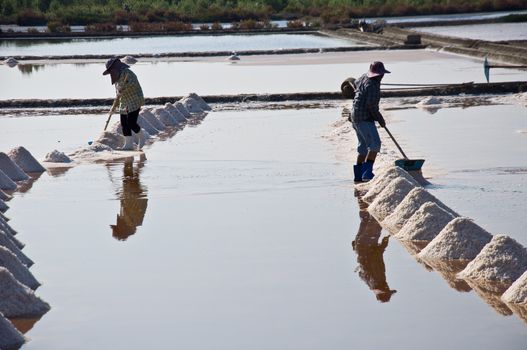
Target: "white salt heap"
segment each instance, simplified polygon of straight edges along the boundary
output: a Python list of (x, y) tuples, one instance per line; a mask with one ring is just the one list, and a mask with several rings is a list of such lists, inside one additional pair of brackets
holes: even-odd
[(1, 169), (0, 172), (0, 189), (5, 190), (14, 190), (17, 188), (17, 184), (12, 180), (11, 180), (9, 176), (7, 176)]
[(19, 349), (25, 342), (23, 335), (14, 327), (12, 323), (8, 320), (0, 313), (0, 349), (9, 350)]
[(44, 159), (44, 162), (63, 163), (70, 163), (73, 161), (66, 154), (57, 150), (52, 150), (54, 151), (47, 153)]
[(166, 103), (164, 106), (165, 110), (167, 110), (178, 123), (184, 123), (186, 120), (185, 116), (172, 104), (170, 103)]
[(155, 135), (159, 133), (159, 131), (153, 126), (141, 115), (139, 115), (138, 118), (138, 125), (145, 131), (150, 135)]
[(34, 290), (40, 286), (40, 284), (31, 273), (27, 267), (8, 249), (4, 247), (0, 246), (0, 267), (3, 267), (10, 271), (17, 280), (21, 283), (30, 288)]
[(527, 270), (527, 250), (523, 246), (513, 239), (505, 235), (495, 235), (492, 239), (471, 262), (467, 265), (465, 269), (458, 274), (459, 278), (469, 279), (475, 281), (486, 281), (510, 284), (520, 277), (521, 274)]
[(170, 113), (163, 108), (155, 108), (152, 112), (161, 123), (168, 127), (172, 126), (172, 127), (177, 125), (178, 124), (175, 118), (170, 115)]
[(17, 165), (9, 158), (7, 154), (0, 152), (0, 170), (6, 174), (11, 180), (15, 181), (25, 181), (29, 180), (29, 176)]
[(427, 260), (448, 260), (455, 259), (472, 260), (491, 239), (492, 235), (485, 230), (474, 223), (471, 219), (464, 217), (458, 217), (448, 223), (442, 231), (419, 253), (418, 257)]
[(26, 256), (21, 250), (21, 248), (9, 237), (13, 237), (3, 231), (0, 231), (0, 246), (1, 246), (10, 250), (18, 259), (21, 263), (28, 267), (32, 266), (33, 265), (33, 261)]
[(200, 103), (192, 97), (187, 96), (179, 100), (185, 107), (190, 113), (202, 113), (204, 110), (200, 107)]
[[(7, 228), (11, 226), (7, 225), (4, 225), (3, 222), (0, 226), (0, 237), (5, 234), (7, 239), (19, 249), (23, 249), (25, 245), (22, 243), (12, 234), (10, 232)], [(9, 244), (4, 244), (0, 243), (0, 245), (5, 246), (9, 249), (10, 249), (14, 252), (10, 247)]]
[(158, 130), (161, 131), (165, 130), (166, 126), (157, 119), (150, 109), (146, 108), (143, 108), (140, 113), (141, 116), (146, 120), (154, 127)]
[(504, 293), (501, 298), (504, 302), (514, 304), (522, 304), (527, 305), (527, 271), (525, 271)]
[(384, 189), (369, 206), (368, 209), (369, 213), (373, 216), (380, 222), (394, 211), (395, 209), (412, 189), (416, 188), (415, 184), (414, 184), (402, 177), (395, 179), (387, 185)]
[(1, 198), (0, 201), (0, 212), (4, 213), (5, 212), (9, 209), (9, 207)]
[(372, 203), (374, 200), (384, 189), (391, 181), (397, 178), (403, 178), (414, 184), (416, 186), (420, 186), (410, 174), (401, 168), (396, 166), (389, 166), (379, 171), (374, 178), (374, 179), (367, 183), (369, 189), (366, 194), (361, 199), (368, 203)]
[(205, 111), (211, 111), (212, 109), (203, 99), (203, 98), (195, 93), (191, 93), (187, 96), (194, 99), (198, 103), (200, 108)]
[(11, 235), (11, 236), (15, 236), (17, 233), (14, 229), (13, 230), (9, 224), (8, 225), (8, 220), (4, 215), (0, 214), (0, 230), (1, 230)]
[(137, 63), (138, 60), (135, 57), (128, 55), (121, 59), (122, 62), (128, 65), (132, 65), (136, 63)]
[(13, 275), (7, 269), (0, 267), (0, 289), (0, 311), (4, 316), (9, 318), (18, 317), (25, 317), (29, 318), (36, 317), (40, 317), (50, 310), (50, 306), (38, 297), (35, 294), (31, 289), (17, 281)]
[(93, 144), (87, 147), (84, 147), (77, 150), (70, 154), (70, 157), (74, 159), (84, 159), (94, 157), (96, 153), (97, 154), (103, 152), (113, 152), (112, 148), (106, 145), (102, 144), (98, 142), (94, 142)]
[(397, 233), (413, 214), (426, 202), (433, 202), (445, 210), (452, 213), (454, 216), (459, 216), (426, 190), (420, 187), (418, 187), (413, 189), (395, 209), (393, 213), (386, 217), (382, 223), (385, 227), (393, 233)]
[(124, 137), (116, 133), (114, 133), (110, 131), (103, 131), (99, 137), (96, 141), (96, 143), (97, 143), (108, 146), (112, 149), (117, 149), (121, 148), (124, 144)]
[(4, 192), (4, 191), (0, 189), (0, 199), (4, 201), (7, 201), (11, 199), (12, 197)]
[(407, 221), (395, 236), (397, 238), (404, 241), (408, 240), (417, 241), (430, 241), (436, 237), (447, 224), (455, 218), (453, 214), (448, 212), (433, 202), (427, 202), (420, 207)]
[(181, 102), (177, 101), (173, 103), (174, 107), (176, 107), (182, 115), (186, 118), (192, 117), (190, 112)]
[(430, 96), (425, 98), (415, 105), (419, 107), (424, 106), (428, 106), (439, 105), (443, 103), (443, 100), (437, 97), (433, 96)]
[(18, 147), (14, 148), (8, 152), (9, 158), (19, 166), (24, 172), (29, 173), (39, 173), (47, 171), (32, 155), (28, 150), (21, 146)]

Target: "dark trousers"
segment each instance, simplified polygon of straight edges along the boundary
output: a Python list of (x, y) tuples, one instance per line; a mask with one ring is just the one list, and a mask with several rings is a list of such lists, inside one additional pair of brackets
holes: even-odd
[(121, 114), (120, 117), (121, 124), (124, 137), (125, 136), (130, 136), (132, 135), (131, 131), (134, 131), (135, 133), (139, 133), (141, 129), (137, 122), (140, 109), (136, 110), (127, 114)]

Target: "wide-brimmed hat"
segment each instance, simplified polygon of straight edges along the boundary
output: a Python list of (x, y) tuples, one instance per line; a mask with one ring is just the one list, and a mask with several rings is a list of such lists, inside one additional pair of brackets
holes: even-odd
[(117, 69), (128, 68), (129, 66), (120, 61), (120, 59), (116, 57), (113, 57), (106, 62), (106, 69), (103, 73), (103, 75), (106, 75), (110, 73), (110, 69)]
[(386, 73), (391, 73), (390, 71), (386, 70), (383, 63), (379, 61), (374, 61), (370, 66), (367, 76), (371, 78), (374, 77), (378, 76), (383, 75)]

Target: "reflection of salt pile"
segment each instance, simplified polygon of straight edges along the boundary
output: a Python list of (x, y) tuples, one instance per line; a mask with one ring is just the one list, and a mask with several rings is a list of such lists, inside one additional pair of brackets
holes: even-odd
[(16, 181), (25, 181), (29, 180), (29, 176), (17, 165), (4, 153), (0, 151), (0, 170), (4, 172), (11, 180)]
[(14, 148), (8, 153), (9, 158), (14, 162), (24, 171), (28, 173), (34, 173), (45, 172), (45, 168), (34, 158), (28, 150), (21, 146)]
[(404, 170), (399, 167), (395, 166), (390, 166), (382, 170), (375, 176), (373, 180), (366, 184), (369, 189), (366, 194), (361, 198), (368, 203), (372, 203), (377, 196), (377, 195), (381, 193), (388, 184), (392, 181), (397, 178), (403, 178), (412, 183), (416, 186), (420, 186), (414, 178)]
[(0, 266), (6, 269), (13, 274), (14, 277), (20, 282), (30, 288), (34, 290), (40, 286), (40, 284), (31, 273), (27, 267), (8, 249), (0, 246)]
[(0, 169), (0, 189), (5, 190), (14, 190), (17, 188), (17, 184), (8, 176)]
[(43, 315), (50, 310), (50, 306), (45, 302), (35, 295), (31, 289), (17, 281), (11, 272), (4, 268), (0, 267), (0, 284), (2, 287), (0, 290), (0, 312), (7, 317), (38, 317)]
[(473, 289), (462, 279), (458, 278), (457, 274), (465, 268), (468, 262), (463, 260), (450, 260), (446, 261), (436, 260), (432, 260), (425, 262), (430, 266), (442, 276), (447, 282), (449, 286), (460, 292), (468, 292)]
[(395, 236), (397, 238), (402, 240), (423, 241), (430, 241), (437, 236), (446, 225), (456, 217), (433, 202), (427, 202), (420, 207), (407, 221), (401, 229)]
[(0, 313), (0, 349), (10, 350), (15, 349), (19, 349), (23, 345), (25, 341), (23, 335), (14, 327), (12, 323), (8, 320)]
[(72, 161), (70, 157), (69, 157), (64, 153), (57, 150), (52, 150), (54, 151), (47, 153), (44, 159), (44, 162), (63, 163), (71, 163)]
[(469, 279), (475, 281), (483, 281), (496, 282), (510, 284), (520, 277), (521, 274), (527, 270), (527, 250), (515, 240), (505, 235), (496, 235), (467, 266), (463, 271), (458, 274), (459, 278)]
[(501, 315), (505, 316), (509, 316), (513, 314), (512, 310), (503, 302), (500, 298), (504, 291), (503, 287), (490, 286), (483, 284), (479, 283), (475, 283), (470, 280), (466, 280), (467, 284), (475, 291), (477, 295), (497, 312)]
[(472, 260), (491, 239), (492, 235), (477, 225), (469, 218), (459, 217), (448, 223), (442, 231), (419, 253), (419, 257), (426, 260), (444, 260), (459, 259)]
[(379, 221), (381, 221), (393, 212), (394, 210), (402, 201), (411, 190), (415, 188), (415, 184), (412, 183), (404, 178), (400, 177), (390, 182), (368, 207), (368, 211)]
[(504, 293), (501, 298), (505, 302), (515, 304), (522, 304), (527, 306), (527, 271), (525, 271)]

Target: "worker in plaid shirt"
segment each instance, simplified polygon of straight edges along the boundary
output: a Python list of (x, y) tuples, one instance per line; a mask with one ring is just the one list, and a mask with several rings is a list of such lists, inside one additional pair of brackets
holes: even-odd
[(116, 88), (116, 99), (111, 109), (117, 108), (120, 114), (122, 130), (125, 140), (122, 150), (134, 150), (134, 145), (132, 131), (138, 135), (138, 149), (141, 149), (145, 141), (145, 137), (143, 132), (137, 121), (140, 109), (144, 104), (144, 98), (142, 90), (136, 75), (129, 69), (129, 66), (121, 62), (118, 58), (114, 57), (107, 61), (106, 68), (102, 75), (110, 74), (112, 83)]
[(381, 81), (385, 73), (391, 73), (384, 66), (383, 62), (373, 62), (370, 66), (369, 71), (354, 82), (355, 92), (352, 111), (349, 118), (357, 135), (358, 143), (357, 150), (358, 154), (354, 171), (354, 182), (363, 182), (371, 180), (374, 176), (373, 171), (373, 167), (377, 154), (380, 150), (381, 146), (380, 138), (375, 124), (376, 120), (382, 128), (386, 125), (383, 117), (379, 110), (380, 92)]

